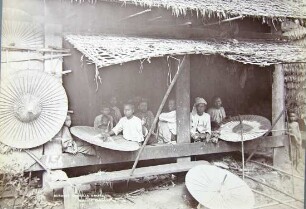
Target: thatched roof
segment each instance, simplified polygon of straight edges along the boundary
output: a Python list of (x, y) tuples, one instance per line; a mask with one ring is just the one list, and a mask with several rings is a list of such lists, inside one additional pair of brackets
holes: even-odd
[(111, 36), (106, 35), (96, 36), (68, 35), (65, 37), (73, 46), (81, 52), (93, 63), (99, 68), (117, 64), (121, 64), (127, 62), (137, 60), (149, 59), (153, 57), (161, 57), (167, 55), (201, 54), (208, 55), (220, 55), (226, 58), (246, 64), (252, 64), (262, 66), (267, 66), (282, 63), (293, 63), (306, 62), (306, 50), (304, 47), (282, 42), (239, 42), (235, 40), (230, 40), (221, 42), (207, 41), (182, 40), (172, 39), (163, 39), (145, 38), (133, 37)]
[(218, 16), (222, 17), (226, 17), (229, 15), (238, 15), (249, 16), (268, 17), (275, 18), (279, 17), (283, 18), (287, 17), (296, 18), (306, 18), (306, 0), (114, 0), (116, 1), (138, 5), (152, 7), (163, 7), (169, 9), (171, 9), (174, 14), (178, 15), (185, 14), (189, 10), (195, 11), (203, 16), (207, 14), (210, 15), (213, 13), (217, 13)]

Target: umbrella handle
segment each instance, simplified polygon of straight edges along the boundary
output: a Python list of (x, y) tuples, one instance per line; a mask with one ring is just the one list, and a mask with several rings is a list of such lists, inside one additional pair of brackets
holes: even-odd
[(223, 186), (225, 181), (227, 177), (227, 173), (224, 177), (224, 178), (221, 184)]

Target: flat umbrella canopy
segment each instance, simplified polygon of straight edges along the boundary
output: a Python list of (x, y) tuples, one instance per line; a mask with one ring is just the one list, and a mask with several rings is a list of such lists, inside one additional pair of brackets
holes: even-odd
[[(262, 136), (271, 128), (271, 124), (269, 120), (264, 117), (256, 115), (241, 115), (240, 117), (238, 116), (233, 117), (223, 122), (220, 128), (220, 134), (219, 138), (226, 141), (235, 142), (241, 142), (243, 137), (243, 141), (251, 140)], [(240, 118), (242, 121), (242, 126), (240, 120)], [(241, 136), (241, 131), (243, 136), (242, 138)]]
[(206, 207), (210, 209), (249, 209), (253, 208), (255, 202), (253, 193), (249, 187), (242, 179), (230, 172), (226, 170), (210, 165), (200, 165), (192, 168), (188, 172), (185, 179), (187, 189), (196, 200), (201, 204)]
[(116, 136), (108, 138), (107, 140), (103, 140), (100, 136), (101, 134), (101, 130), (97, 128), (85, 126), (75, 126), (70, 128), (70, 130), (72, 134), (82, 140), (94, 145), (105, 148), (113, 150), (122, 151), (135, 151), (139, 149), (140, 147), (138, 143), (136, 142), (130, 141), (123, 139), (124, 138), (120, 136), (118, 137)]
[(68, 104), (67, 96), (61, 82), (55, 77), (43, 72), (31, 70), (25, 70), (17, 73), (1, 83), (0, 96), (0, 142), (11, 147), (24, 149), (36, 147), (41, 145), (52, 139), (60, 130), (67, 116)]

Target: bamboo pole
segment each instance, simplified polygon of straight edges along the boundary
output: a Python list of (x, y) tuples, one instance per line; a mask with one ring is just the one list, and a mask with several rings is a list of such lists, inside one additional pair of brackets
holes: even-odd
[[(260, 209), (261, 208), (273, 206), (281, 204), (282, 203), (276, 202), (272, 203), (270, 203), (262, 205), (257, 206), (252, 209)], [(291, 203), (296, 201), (294, 200), (287, 200), (289, 201), (284, 201), (284, 203)]]
[(28, 51), (41, 52), (58, 53), (69, 53), (70, 51), (70, 49), (59, 49), (43, 48), (39, 48), (27, 47), (11, 46), (2, 46), (0, 47), (4, 50), (21, 51)]
[(29, 150), (25, 150), (27, 149), (23, 150), (25, 152), (31, 157), (43, 168), (44, 168), (45, 171), (47, 171), (47, 173), (50, 173), (50, 169), (43, 163)]
[(251, 160), (249, 161), (263, 166), (264, 166), (280, 172), (286, 174), (286, 175), (295, 177), (304, 181), (304, 178), (300, 176), (294, 175), (291, 174), (287, 172), (282, 170), (266, 164), (261, 163), (256, 161)]
[(295, 200), (299, 202), (303, 203), (304, 201), (293, 196), (285, 192), (271, 186), (258, 180), (251, 177), (247, 175), (245, 175), (245, 177), (250, 179), (253, 180), (253, 181), (263, 185), (269, 188), (279, 192), (289, 197), (290, 197)]
[(120, 21), (126, 20), (132, 18), (143, 14), (149, 12), (151, 12), (151, 9), (148, 9), (144, 10), (140, 12), (133, 14), (121, 19)]
[(36, 57), (25, 59), (13, 60), (9, 60), (1, 61), (1, 63), (5, 63), (18, 62), (23, 62), (36, 60), (41, 61), (52, 59), (61, 58), (65, 56), (69, 56), (72, 54), (61, 54), (59, 55), (52, 55), (44, 56)]
[(138, 153), (134, 163), (131, 171), (130, 176), (132, 176), (135, 170), (139, 160), (141, 153), (142, 155), (143, 150), (147, 143), (157, 123), (159, 117), (169, 95), (176, 82), (181, 71), (181, 67), (185, 60), (186, 54), (179, 65), (176, 73), (164, 96), (162, 101), (160, 105), (156, 115), (149, 131), (149, 132), (146, 137), (141, 148)]
[(243, 131), (243, 127), (242, 120), (239, 114), (239, 119), (241, 127), (241, 144), (242, 160), (242, 176), (244, 181), (245, 177), (245, 173), (244, 175), (245, 168), (244, 153), (244, 146)]
[(251, 190), (256, 193), (271, 199), (278, 202), (282, 204), (290, 207), (296, 209), (300, 209), (296, 207), (287, 203), (272, 197), (271, 196), (266, 194), (253, 189)]
[(202, 25), (205, 27), (206, 26), (210, 26), (219, 24), (229, 22), (236, 20), (242, 19), (245, 17), (241, 15), (231, 18), (226, 19), (216, 22)]
[[(306, 84), (306, 79), (305, 81), (300, 83), (299, 87), (296, 91), (294, 95), (290, 98), (289, 97), (287, 106), (291, 106), (289, 105), (294, 101), (296, 96), (300, 93), (300, 91), (304, 89), (304, 85)], [(273, 129), (279, 120), (285, 112), (286, 110), (286, 106), (285, 106), (274, 122), (272, 124), (271, 128), (265, 133), (263, 137), (266, 137)], [(249, 161), (256, 152), (258, 147), (259, 147), (259, 143), (256, 148), (254, 150), (249, 156), (246, 161), (247, 162)]]

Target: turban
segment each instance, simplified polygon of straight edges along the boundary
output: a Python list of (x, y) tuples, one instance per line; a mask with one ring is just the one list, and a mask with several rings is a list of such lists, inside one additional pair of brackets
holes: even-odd
[(196, 108), (197, 105), (199, 104), (203, 104), (207, 105), (207, 103), (205, 99), (200, 97), (196, 97), (195, 100), (195, 102), (193, 106), (192, 114), (196, 114), (197, 113)]

